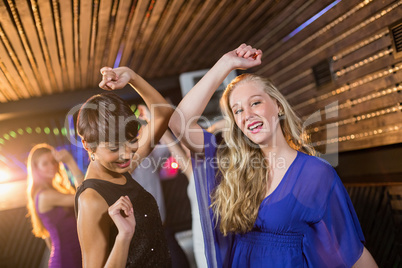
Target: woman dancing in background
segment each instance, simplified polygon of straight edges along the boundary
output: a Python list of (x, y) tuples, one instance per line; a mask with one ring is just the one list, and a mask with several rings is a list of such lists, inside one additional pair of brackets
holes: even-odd
[(196, 122), (215, 91), (233, 69), (247, 69), (261, 64), (262, 52), (244, 44), (238, 48), (225, 54), (183, 99), (172, 116), (169, 125), (174, 133), (193, 152), (193, 166), (202, 217), (202, 223), (206, 246), (206, 254), (209, 267), (350, 267), (376, 267), (374, 260), (364, 246), (364, 236), (348, 194), (334, 169), (327, 163), (315, 156), (313, 148), (302, 141), (301, 122), (280, 92), (267, 80), (255, 75), (243, 74), (232, 81), (223, 94), (221, 101), (221, 107), (227, 122), (221, 146), (216, 141), (215, 136), (201, 129)]
[(83, 174), (77, 165), (70, 153), (66, 150), (57, 151), (48, 144), (38, 144), (32, 148), (29, 154), (27, 166), (28, 174), (27, 183), (28, 213), (31, 219), (34, 235), (45, 240), (47, 245), (51, 251), (48, 266), (52, 268), (60, 267), (73, 268), (82, 266), (81, 253), (78, 239), (76, 219), (74, 213), (74, 199), (75, 189), (71, 185), (63, 165), (64, 162), (71, 172), (75, 179), (75, 186), (80, 185), (83, 179)]

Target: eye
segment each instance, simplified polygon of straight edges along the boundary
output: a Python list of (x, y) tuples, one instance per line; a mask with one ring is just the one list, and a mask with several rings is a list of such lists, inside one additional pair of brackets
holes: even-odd
[(238, 109), (234, 111), (234, 114), (238, 114), (243, 111), (242, 109)]
[(134, 138), (130, 140), (129, 143), (131, 144), (135, 144), (138, 140), (138, 138)]
[(257, 102), (254, 102), (250, 105), (253, 106), (257, 105), (261, 103), (260, 101), (255, 101)]
[(117, 152), (119, 149), (119, 147), (114, 146), (116, 145), (111, 145), (107, 147), (109, 148), (108, 149), (112, 152)]

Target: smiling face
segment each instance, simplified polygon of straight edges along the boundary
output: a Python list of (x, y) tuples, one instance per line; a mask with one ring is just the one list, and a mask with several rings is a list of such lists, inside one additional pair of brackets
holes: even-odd
[(137, 151), (138, 147), (138, 139), (136, 138), (132, 140), (122, 143), (114, 144), (107, 142), (101, 142), (96, 149), (95, 156), (95, 161), (99, 163), (103, 168), (110, 172), (122, 174), (129, 171), (132, 164), (133, 155)]
[(229, 98), (229, 105), (234, 119), (237, 126), (250, 140), (259, 145), (269, 145), (275, 135), (280, 132), (277, 131), (279, 122), (278, 117), (279, 108), (277, 102), (268, 95), (264, 90), (262, 84), (256, 81), (246, 81), (238, 84), (231, 92)]
[(48, 152), (43, 154), (39, 156), (35, 162), (37, 163), (35, 165), (36, 169), (36, 173), (41, 181), (49, 183), (52, 181), (59, 169), (59, 164), (55, 159), (50, 151)]

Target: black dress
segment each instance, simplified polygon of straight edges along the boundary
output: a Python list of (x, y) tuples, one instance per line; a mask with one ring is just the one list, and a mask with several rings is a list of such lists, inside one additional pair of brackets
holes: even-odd
[[(156, 201), (151, 194), (144, 189), (126, 172), (126, 184), (122, 185), (112, 183), (107, 181), (96, 179), (86, 179), (78, 189), (75, 198), (75, 207), (77, 215), (78, 213), (78, 199), (81, 193), (87, 188), (91, 188), (98, 192), (105, 200), (110, 207), (113, 204), (122, 196), (128, 195), (133, 205), (136, 223), (135, 232), (130, 245), (126, 267), (171, 267), (171, 261)], [(109, 250), (111, 250), (118, 232), (117, 227), (113, 224), (110, 231), (110, 246)]]

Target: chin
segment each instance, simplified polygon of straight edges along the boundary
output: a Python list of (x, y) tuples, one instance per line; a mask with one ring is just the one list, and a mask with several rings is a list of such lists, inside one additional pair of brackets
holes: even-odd
[(122, 174), (128, 172), (129, 172), (130, 168), (130, 166), (123, 168), (118, 167), (113, 169), (113, 173), (114, 172)]

